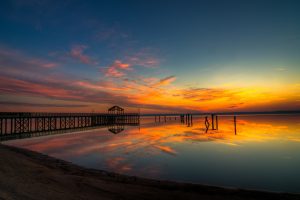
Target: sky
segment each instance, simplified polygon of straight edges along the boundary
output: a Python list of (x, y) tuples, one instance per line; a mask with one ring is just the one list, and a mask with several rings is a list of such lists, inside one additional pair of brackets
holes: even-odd
[(129, 111), (139, 111), (146, 113), (215, 112), (300, 110), (300, 2), (295, 0), (258, 0), (222, 0), (101, 0), (97, 1), (87, 0), (82, 1), (78, 0), (5, 0), (1, 1), (0, 14), (0, 108), (1, 112), (105, 112), (111, 105), (119, 105)]

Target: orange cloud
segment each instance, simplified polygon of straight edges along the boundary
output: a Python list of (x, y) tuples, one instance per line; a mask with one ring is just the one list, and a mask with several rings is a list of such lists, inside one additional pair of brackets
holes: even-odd
[(132, 70), (132, 68), (130, 68), (131, 65), (127, 63), (123, 63), (119, 60), (115, 60), (113, 64), (107, 68), (106, 72), (105, 73), (106, 76), (112, 77), (116, 77), (116, 78), (125, 76), (125, 75), (124, 71), (121, 70)]
[(122, 63), (121, 61), (117, 60), (116, 60), (113, 65), (115, 68), (126, 69), (127, 70), (131, 69), (130, 66), (130, 64), (126, 63)]
[(117, 69), (113, 67), (109, 67), (106, 72), (106, 76), (114, 77), (119, 78), (117, 77), (122, 77), (126, 74)]

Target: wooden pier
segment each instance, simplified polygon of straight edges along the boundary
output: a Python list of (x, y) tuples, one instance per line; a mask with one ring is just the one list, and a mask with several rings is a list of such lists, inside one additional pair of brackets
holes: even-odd
[(16, 113), (12, 112), (8, 113), (3, 113), (3, 111), (0, 115), (0, 139), (9, 136), (14, 136), (18, 135), (35, 133), (48, 132), (53, 132), (57, 131), (75, 129), (79, 129), (91, 127), (104, 126), (121, 125), (119, 126), (132, 125), (139, 125), (140, 121), (140, 115), (137, 113), (110, 113), (106, 114), (102, 113)]

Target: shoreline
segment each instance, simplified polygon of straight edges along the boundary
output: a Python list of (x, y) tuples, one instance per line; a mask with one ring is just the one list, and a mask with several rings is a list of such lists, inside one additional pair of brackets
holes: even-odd
[(227, 199), (300, 199), (300, 194), (281, 193), (232, 188), (228, 188), (190, 183), (157, 180), (125, 175), (99, 170), (85, 168), (63, 160), (58, 159), (36, 152), (20, 148), (5, 145), (0, 143), (0, 199)]

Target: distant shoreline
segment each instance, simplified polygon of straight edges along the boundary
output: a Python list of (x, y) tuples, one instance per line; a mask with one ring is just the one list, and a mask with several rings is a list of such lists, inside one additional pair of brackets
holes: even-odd
[[(281, 115), (288, 114), (300, 114), (300, 110), (295, 110), (297, 111), (262, 111), (252, 112), (248, 111), (238, 112), (192, 112), (164, 113), (159, 113), (141, 114), (138, 115), (142, 116), (176, 116), (188, 114), (197, 115), (212, 115), (210, 114), (219, 115), (278, 115), (283, 114)], [(61, 114), (59, 115), (66, 114), (92, 114), (107, 115), (107, 113), (103, 112), (96, 113), (90, 112), (60, 112), (62, 113), (54, 112), (0, 112), (0, 117), (4, 115), (11, 114), (32, 114), (30, 113), (37, 114)], [(139, 113), (135, 113), (133, 114), (137, 114)], [(131, 114), (133, 113), (128, 113)]]
[(232, 200), (239, 199), (300, 199), (300, 194), (277, 193), (260, 191), (218, 187), (187, 183), (182, 183), (170, 181), (162, 181), (124, 175), (99, 170), (89, 169), (75, 165), (71, 163), (28, 150), (4, 145), (0, 143), (0, 151), (1, 155), (0, 160), (0, 198), (7, 199), (100, 199), (174, 199), (228, 199)]

